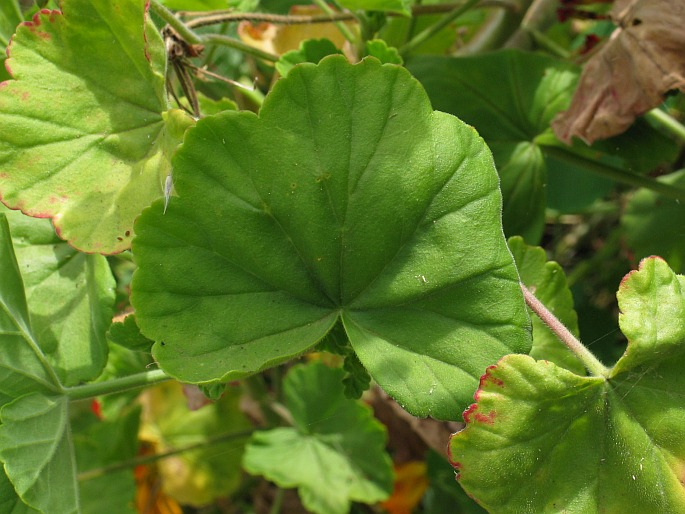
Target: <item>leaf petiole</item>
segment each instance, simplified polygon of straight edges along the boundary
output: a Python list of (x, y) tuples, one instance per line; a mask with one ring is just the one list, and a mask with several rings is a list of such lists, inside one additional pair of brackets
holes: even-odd
[(610, 370), (602, 364), (538, 299), (534, 295), (522, 282), (520, 285), (526, 303), (531, 309), (570, 350), (579, 358), (591, 375), (597, 377), (608, 376)]
[(85, 399), (103, 395), (116, 393), (144, 387), (171, 379), (162, 369), (155, 369), (140, 373), (110, 380), (99, 382), (90, 383), (82, 385), (64, 388), (64, 394), (72, 400)]

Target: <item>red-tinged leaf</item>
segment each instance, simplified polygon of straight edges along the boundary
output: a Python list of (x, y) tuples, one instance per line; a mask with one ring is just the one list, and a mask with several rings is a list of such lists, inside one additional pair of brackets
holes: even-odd
[(618, 296), (621, 311), (620, 326), (630, 342), (625, 354), (605, 376), (584, 377), (576, 375), (547, 361), (538, 361), (523, 355), (507, 355), (483, 375), (475, 403), (463, 414), (468, 427), (453, 436), (450, 445), (450, 459), (457, 470), (459, 481), (466, 491), (491, 513), (514, 513), (685, 512), (684, 464), (685, 460), (685, 378), (682, 372), (685, 360), (685, 277), (675, 275), (661, 258), (643, 260), (639, 270), (631, 273), (621, 283)]

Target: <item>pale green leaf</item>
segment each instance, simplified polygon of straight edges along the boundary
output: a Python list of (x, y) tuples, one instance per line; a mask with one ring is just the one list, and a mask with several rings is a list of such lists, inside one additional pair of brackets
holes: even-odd
[(8, 476), (22, 500), (32, 507), (45, 513), (56, 514), (75, 514), (79, 512), (75, 459), (74, 458), (68, 418), (68, 400), (66, 396), (51, 397), (35, 393), (23, 396), (4, 406), (0, 411), (0, 456)]
[(685, 277), (674, 274), (662, 259), (652, 258), (643, 260), (639, 269), (626, 276), (619, 289), (620, 325), (629, 342), (626, 352), (605, 377), (581, 377), (546, 361), (536, 361), (527, 356), (512, 355), (504, 358), (484, 375), (474, 404), (464, 413), (467, 428), (453, 436), (450, 444), (451, 458), (458, 472), (459, 481), (469, 494), (491, 513), (576, 513), (685, 512), (685, 489), (683, 485), (685, 454), (685, 334)]
[(190, 120), (179, 111), (169, 111), (164, 89), (165, 53), (161, 37), (152, 24), (145, 22), (145, 3), (137, 0), (63, 0), (61, 11), (40, 11), (32, 21), (20, 26), (10, 45), (7, 65), (14, 79), (3, 83), (0, 92), (0, 191), (4, 204), (36, 217), (51, 217), (59, 234), (77, 248), (91, 252), (111, 253), (127, 249), (131, 242), (133, 219), (153, 200), (161, 196), (164, 180), (170, 168), (168, 158)]
[(25, 297), (23, 283), (14, 252), (9, 226), (4, 214), (0, 212), (0, 268), (3, 272), (0, 285), (0, 406), (15, 398), (27, 393), (38, 390), (55, 392), (60, 390), (60, 385), (56, 375), (42, 353), (31, 328), (30, 319)]
[(105, 365), (107, 354), (105, 332), (111, 322), (115, 282), (106, 259), (102, 255), (80, 253), (58, 238), (48, 220), (31, 218), (0, 206), (0, 212), (5, 212), (11, 226), (17, 260), (24, 282), (32, 329), (41, 348), (64, 385), (74, 385), (97, 377)]
[(285, 401), (294, 421), (294, 428), (279, 428), (255, 433), (246, 449), (242, 464), (249, 473), (262, 475), (284, 488), (297, 487), (301, 500), (307, 509), (318, 514), (344, 514), (349, 512), (351, 501), (374, 503), (385, 499), (391, 494), (393, 481), (391, 461), (385, 452), (386, 436), (384, 427), (374, 419), (369, 407), (358, 401), (345, 399), (341, 382), (344, 372), (340, 369), (330, 369), (319, 362), (305, 366), (297, 366), (287, 374), (284, 385)]
[(198, 449), (183, 452), (160, 461), (158, 465), (164, 484), (164, 492), (182, 503), (199, 507), (210, 503), (221, 497), (230, 495), (240, 484), (241, 474), (240, 461), (251, 424), (239, 409), (240, 390), (229, 386), (219, 400), (191, 411), (181, 385), (177, 383), (167, 383), (148, 390), (141, 398), (143, 406), (143, 424), (141, 430), (141, 438), (155, 445), (159, 453), (197, 444)]

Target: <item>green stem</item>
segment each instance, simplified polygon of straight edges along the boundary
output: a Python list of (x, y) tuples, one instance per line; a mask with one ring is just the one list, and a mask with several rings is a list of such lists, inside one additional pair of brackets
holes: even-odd
[(147, 455), (138, 457), (128, 460), (79, 473), (77, 478), (80, 481), (90, 480), (112, 473), (137, 467), (137, 466), (150, 464), (171, 456), (209, 446), (220, 442), (224, 442), (235, 439), (240, 439), (250, 435), (254, 432), (254, 428), (240, 431), (224, 434), (208, 438), (204, 441), (162, 452), (151, 455)]
[[(349, 41), (352, 45), (357, 45), (357, 39), (344, 22), (340, 21), (336, 21), (335, 24), (338, 29), (348, 42)], [(323, 12), (329, 15), (333, 15), (334, 11), (328, 6), (325, 0), (313, 0), (313, 3), (317, 5)]]
[(207, 34), (200, 37), (200, 43), (206, 45), (218, 45), (230, 47), (264, 60), (274, 62), (278, 61), (279, 56), (259, 49), (246, 44), (241, 41), (231, 37), (218, 34)]
[(550, 329), (581, 361), (592, 376), (599, 377), (604, 377), (608, 376), (609, 370), (547, 309), (526, 287), (521, 282), (520, 286), (523, 293), (525, 301), (528, 306)]
[(117, 393), (133, 389), (141, 388), (171, 379), (162, 369), (155, 369), (149, 371), (110, 380), (65, 388), (64, 392), (70, 399), (75, 400), (95, 397), (108, 394)]
[(201, 44), (201, 37), (190, 29), (168, 9), (156, 0), (150, 0), (150, 8), (171, 27), (176, 31), (179, 36), (189, 44), (195, 45), (197, 44)]
[(278, 487), (275, 495), (273, 501), (269, 514), (280, 514), (282, 508), (285, 492), (284, 488)]
[(270, 395), (264, 382), (263, 376), (259, 375), (253, 375), (243, 379), (242, 383), (249, 396), (258, 403), (268, 427), (273, 427), (282, 425), (282, 418), (272, 409), (273, 400)]
[(470, 9), (480, 1), (478, 0), (467, 0), (464, 4), (457, 8), (433, 25), (430, 26), (412, 38), (410, 41), (400, 48), (399, 52), (404, 57), (419, 46), (443, 29)]
[(685, 126), (679, 122), (667, 113), (660, 109), (656, 108), (645, 114), (645, 118), (652, 122), (659, 130), (666, 134), (676, 138), (681, 142), (685, 142)]
[(615, 181), (635, 187), (642, 187), (648, 189), (668, 198), (685, 202), (685, 190), (657, 180), (650, 177), (632, 173), (609, 166), (593, 160), (587, 159), (576, 154), (554, 146), (541, 146), (544, 155), (553, 157), (557, 159), (562, 160), (572, 165), (583, 168), (587, 170)]

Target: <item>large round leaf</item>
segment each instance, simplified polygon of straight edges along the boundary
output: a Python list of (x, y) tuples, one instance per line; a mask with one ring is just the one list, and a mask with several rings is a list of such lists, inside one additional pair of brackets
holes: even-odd
[(247, 112), (229, 112), (202, 120), (188, 134), (173, 163), (178, 198), (172, 198), (166, 214), (160, 201), (144, 212), (137, 224), (134, 251), (139, 267), (134, 276), (132, 298), (142, 332), (156, 342), (152, 354), (169, 374), (188, 382), (222, 381), (247, 375), (307, 351), (322, 338), (341, 316), (354, 350), (375, 379), (413, 413), (444, 418), (457, 418), (459, 406), (468, 404), (483, 368), (505, 354), (530, 349), (529, 323), (519, 289), (517, 274), (501, 229), (501, 198), (491, 154), (473, 129), (452, 116), (432, 111), (423, 89), (403, 68), (368, 59), (353, 67), (340, 56), (330, 56), (317, 65), (303, 64), (279, 81), (266, 100), (259, 117)]
[(61, 236), (77, 248), (89, 252), (113, 253), (130, 247), (133, 221), (143, 208), (162, 195), (162, 185), (169, 170), (169, 156), (190, 120), (178, 110), (169, 111), (164, 90), (165, 53), (162, 41), (154, 26), (145, 22), (145, 3), (138, 0), (63, 0), (63, 12), (44, 10), (19, 28), (10, 45), (7, 66), (14, 79), (0, 84), (0, 195), (5, 205), (36, 217), (50, 217)]

